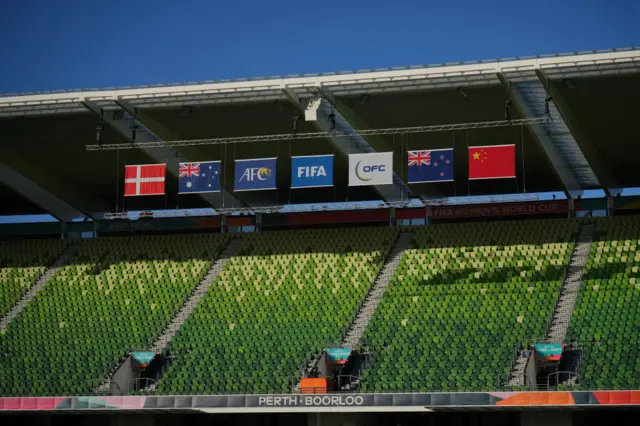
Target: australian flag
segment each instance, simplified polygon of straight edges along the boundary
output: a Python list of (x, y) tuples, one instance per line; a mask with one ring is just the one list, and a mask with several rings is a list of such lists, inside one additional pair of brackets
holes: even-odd
[(218, 192), (220, 191), (220, 183), (221, 161), (210, 161), (208, 162), (184, 163), (179, 163), (179, 194)]
[(438, 182), (453, 181), (453, 148), (448, 149), (427, 150), (415, 151), (408, 151), (408, 183), (421, 183)]

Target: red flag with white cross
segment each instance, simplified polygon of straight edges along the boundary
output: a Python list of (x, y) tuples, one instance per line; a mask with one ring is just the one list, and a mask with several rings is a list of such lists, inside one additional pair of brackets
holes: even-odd
[(165, 195), (165, 186), (166, 164), (153, 164), (149, 165), (125, 165), (125, 196), (161, 195)]

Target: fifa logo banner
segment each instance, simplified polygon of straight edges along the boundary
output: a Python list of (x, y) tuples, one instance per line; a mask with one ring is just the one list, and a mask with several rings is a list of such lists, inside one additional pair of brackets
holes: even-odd
[(349, 186), (387, 185), (393, 183), (393, 152), (387, 152), (383, 153), (349, 154)]
[(265, 158), (259, 159), (235, 160), (235, 180), (234, 191), (243, 191), (266, 190), (276, 189), (276, 158)]
[(291, 189), (300, 188), (329, 187), (333, 186), (333, 155), (321, 155), (317, 156), (304, 156), (292, 157), (292, 166)]

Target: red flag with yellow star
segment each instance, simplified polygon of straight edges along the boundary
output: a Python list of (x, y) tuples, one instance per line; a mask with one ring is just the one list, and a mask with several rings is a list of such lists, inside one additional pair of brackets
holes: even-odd
[(515, 167), (515, 145), (502, 145), (480, 146), (469, 147), (469, 179), (487, 179), (516, 178)]

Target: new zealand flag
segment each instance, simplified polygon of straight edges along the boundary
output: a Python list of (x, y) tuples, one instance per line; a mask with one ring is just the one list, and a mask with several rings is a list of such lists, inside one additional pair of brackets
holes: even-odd
[(454, 181), (453, 170), (453, 148), (449, 149), (426, 150), (416, 151), (408, 151), (408, 183), (412, 184), (419, 183)]

